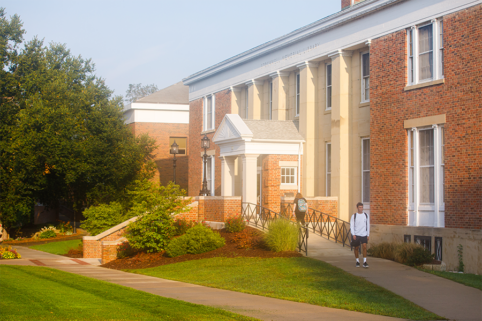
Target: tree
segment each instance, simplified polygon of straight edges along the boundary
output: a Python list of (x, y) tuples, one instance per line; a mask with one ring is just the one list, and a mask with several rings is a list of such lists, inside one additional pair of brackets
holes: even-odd
[(125, 101), (130, 103), (134, 102), (155, 92), (159, 90), (155, 84), (146, 85), (144, 86), (140, 83), (138, 84), (129, 84), (129, 88), (126, 92), (126, 97)]
[(73, 56), (64, 45), (52, 43), (48, 46), (36, 38), (20, 47), (23, 42), (23, 29), (18, 15), (7, 20), (4, 9), (0, 7), (0, 51), (1, 55), (0, 86), (0, 220), (8, 228), (28, 218), (36, 201), (51, 207), (58, 207), (60, 201), (67, 201), (78, 214), (87, 206), (101, 202), (110, 202), (120, 197), (134, 180), (153, 176), (152, 152), (155, 148), (153, 140), (146, 136), (135, 138), (124, 123), (121, 97), (111, 97), (112, 92), (105, 84), (104, 80), (94, 75), (94, 65), (91, 60)]

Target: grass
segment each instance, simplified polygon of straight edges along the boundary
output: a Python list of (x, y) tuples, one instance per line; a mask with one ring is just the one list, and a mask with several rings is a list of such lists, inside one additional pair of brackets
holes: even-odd
[(68, 253), (70, 249), (77, 249), (80, 245), (82, 240), (78, 239), (79, 240), (70, 240), (64, 241), (54, 242), (38, 245), (30, 246), (29, 248), (42, 251), (47, 252), (52, 254), (63, 255)]
[(184, 262), (145, 269), (127, 270), (131, 272), (207, 286), (276, 298), (328, 307), (415, 320), (433, 320), (442, 318), (383, 288), (371, 283), (360, 277), (354, 276), (338, 268), (324, 262), (308, 258), (273, 258), (269, 259), (247, 258), (211, 258)]
[(482, 290), (482, 275), (456, 273), (439, 271), (435, 271), (423, 269), (419, 269), (425, 272), (433, 274), (450, 280), (472, 287)]
[(0, 285), (2, 297), (0, 301), (1, 320), (161, 320), (256, 320), (219, 309), (166, 298), (102, 281), (44, 267), (0, 265)]

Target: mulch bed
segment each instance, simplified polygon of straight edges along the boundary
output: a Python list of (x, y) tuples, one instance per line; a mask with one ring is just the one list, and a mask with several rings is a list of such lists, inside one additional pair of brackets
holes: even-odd
[(147, 268), (187, 261), (218, 257), (229, 257), (227, 258), (242, 257), (275, 258), (276, 257), (301, 257), (302, 255), (297, 252), (274, 252), (269, 250), (264, 243), (262, 239), (263, 232), (247, 226), (243, 232), (235, 233), (229, 233), (224, 230), (219, 230), (220, 235), (226, 239), (226, 245), (218, 249), (208, 252), (194, 255), (190, 254), (172, 258), (168, 257), (163, 253), (139, 253), (132, 257), (120, 259), (101, 265), (103, 267), (120, 270), (125, 269), (138, 269)]

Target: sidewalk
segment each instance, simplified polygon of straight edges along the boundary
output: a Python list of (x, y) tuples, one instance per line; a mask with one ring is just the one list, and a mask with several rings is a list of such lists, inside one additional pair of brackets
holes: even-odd
[[(2, 260), (0, 264), (33, 265), (41, 265), (72, 273), (129, 287), (138, 290), (162, 296), (193, 303), (215, 307), (263, 320), (277, 320), (281, 321), (304, 320), (308, 321), (315, 320), (342, 321), (393, 321), (399, 319), (375, 315), (338, 309), (329, 308), (307, 304), (224, 290), (185, 283), (103, 268), (90, 264), (72, 264), (72, 259), (26, 248), (17, 247), (23, 259), (15, 260)], [(82, 262), (86, 259), (77, 259)]]
[(326, 262), (342, 269), (351, 274), (362, 277), (371, 282), (387, 289), (434, 313), (450, 320), (465, 321), (482, 321), (482, 291), (453, 281), (420, 271), (414, 268), (388, 260), (369, 257), (367, 261), (370, 265), (369, 269), (356, 268), (354, 254), (349, 248), (328, 240), (310, 232), (308, 244), (308, 257)]

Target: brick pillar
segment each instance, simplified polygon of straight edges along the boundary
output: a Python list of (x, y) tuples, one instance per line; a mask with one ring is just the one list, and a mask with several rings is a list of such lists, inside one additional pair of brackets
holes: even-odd
[(296, 66), (300, 69), (300, 94), (299, 129), (300, 133), (305, 140), (303, 147), (303, 154), (308, 157), (303, 157), (302, 188), (303, 186), (302, 194), (306, 197), (315, 195), (315, 158), (315, 148), (316, 142), (315, 131), (316, 119), (315, 114), (316, 104), (316, 85), (318, 65), (317, 63), (306, 62)]
[(349, 111), (351, 91), (351, 86), (349, 70), (351, 70), (351, 51), (343, 51), (339, 50), (329, 55), (332, 60), (332, 102), (331, 125), (331, 188), (332, 196), (339, 196), (339, 218), (348, 221), (350, 209), (349, 205), (350, 195), (350, 186), (349, 184), (350, 170), (349, 162), (350, 158), (350, 144), (349, 133), (350, 115)]

